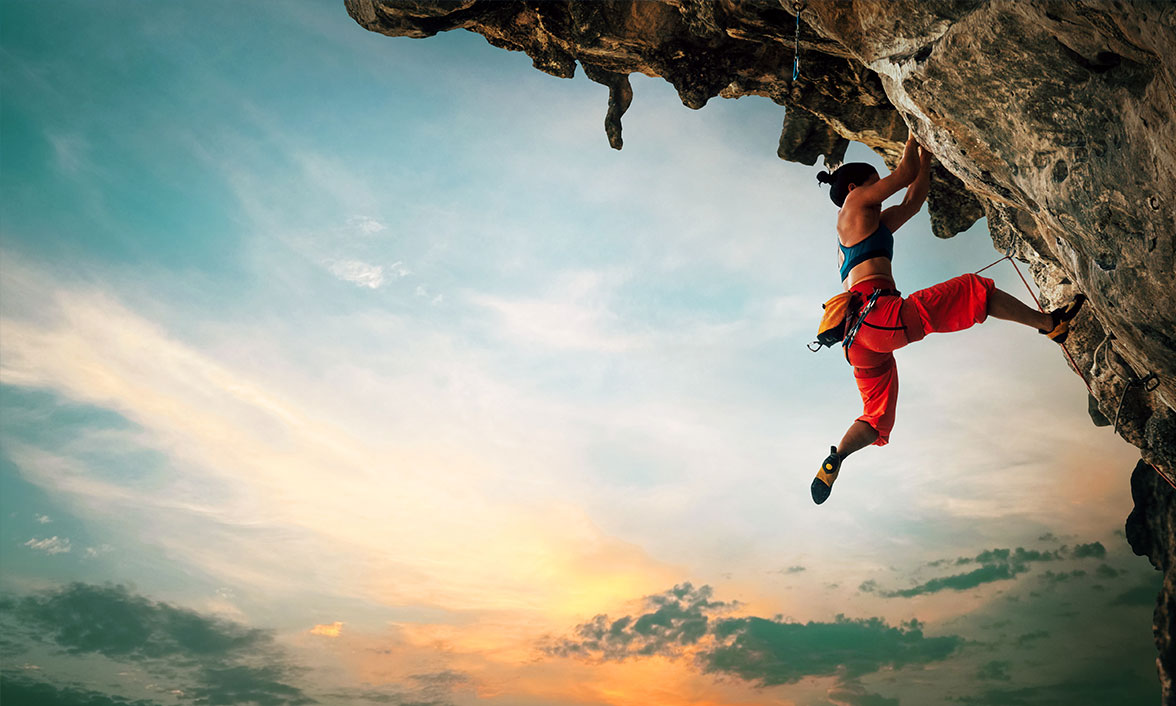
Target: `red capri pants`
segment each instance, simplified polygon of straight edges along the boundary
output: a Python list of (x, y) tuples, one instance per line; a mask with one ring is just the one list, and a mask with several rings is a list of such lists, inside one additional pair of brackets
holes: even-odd
[[(966, 274), (915, 292), (905, 298), (897, 296), (880, 296), (861, 327), (847, 353), (863, 401), (864, 413), (857, 419), (867, 423), (879, 433), (874, 445), (887, 445), (895, 420), (895, 411), (898, 393), (898, 376), (893, 351), (923, 338), (929, 333), (960, 331), (987, 319), (987, 299), (994, 286), (993, 280), (973, 274)], [(866, 298), (876, 289), (891, 289), (892, 285), (888, 279), (874, 279), (857, 284), (851, 289)]]

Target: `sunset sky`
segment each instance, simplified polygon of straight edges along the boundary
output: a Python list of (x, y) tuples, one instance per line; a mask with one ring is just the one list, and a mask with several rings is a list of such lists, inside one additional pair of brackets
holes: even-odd
[[(810, 168), (775, 157), (783, 109), (764, 99), (719, 100), (691, 112), (664, 81), (636, 75), (620, 153), (609, 148), (602, 128), (608, 90), (582, 77), (562, 81), (464, 31), (424, 40), (392, 39), (361, 30), (338, 1), (157, 3), (2, 0), (0, 19), (0, 695), (7, 704), (176, 704), (685, 705), (1148, 704), (1159, 700), (1150, 622), (1161, 578), (1122, 538), (1136, 449), (1089, 421), (1084, 387), (1052, 342), (1005, 321), (926, 340), (898, 354), (903, 391), (891, 443), (851, 457), (828, 503), (815, 507), (807, 489), (818, 464), (861, 408), (841, 350), (808, 352), (823, 301), (836, 292), (835, 209)], [(983, 221), (950, 241), (933, 238), (925, 211), (896, 234), (895, 276), (909, 292), (997, 260)], [(1028, 298), (1011, 265), (989, 269), (1000, 287)], [(882, 161), (857, 144), (848, 159)]]

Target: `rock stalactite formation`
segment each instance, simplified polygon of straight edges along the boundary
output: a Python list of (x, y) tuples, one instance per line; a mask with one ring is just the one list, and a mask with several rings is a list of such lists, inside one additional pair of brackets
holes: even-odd
[[(936, 236), (949, 238), (986, 216), (995, 245), (1028, 263), (1048, 307), (1083, 291), (1091, 300), (1070, 338), (1074, 363), (1091, 388), (1090, 412), (1095, 424), (1115, 424), (1117, 433), (1140, 449), (1144, 461), (1131, 480), (1136, 506), (1127, 526), (1133, 547), (1166, 573), (1155, 621), (1165, 702), (1176, 700), (1171, 681), (1176, 657), (1171, 635), (1176, 574), (1173, 490), (1159, 474), (1176, 477), (1176, 149), (1176, 5), (1164, 0), (812, 0), (803, 3), (689, 0), (583, 2), (345, 0), (348, 13), (365, 28), (388, 35), (421, 38), (457, 28), (480, 33), (494, 46), (527, 53), (537, 70), (570, 78), (579, 64), (589, 78), (610, 88), (605, 130), (611, 146), (621, 149), (621, 118), (634, 96), (627, 76), (637, 72), (666, 79), (688, 107), (698, 109), (713, 97), (765, 96), (787, 109), (777, 154), (788, 161), (837, 165), (851, 140), (864, 143), (893, 165), (909, 130), (938, 157), (928, 204)], [(800, 18), (801, 77), (791, 78), (797, 12)]]

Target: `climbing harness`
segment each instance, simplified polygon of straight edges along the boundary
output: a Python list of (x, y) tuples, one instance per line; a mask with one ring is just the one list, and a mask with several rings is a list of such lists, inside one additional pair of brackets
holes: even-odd
[(876, 289), (870, 295), (864, 306), (861, 293), (851, 290), (836, 295), (822, 305), (824, 312), (819, 326), (817, 339), (806, 345), (810, 351), (817, 352), (823, 347), (830, 347), (837, 343), (842, 342), (848, 362), (848, 349), (852, 344), (861, 326), (882, 330), (894, 331), (905, 330), (905, 326), (890, 327), (871, 324), (865, 320), (879, 297), (886, 296), (901, 296), (900, 291), (893, 289)]
[[(1117, 433), (1118, 420), (1127, 391), (1135, 385), (1142, 385), (1145, 391), (1155, 390), (1159, 383), (1159, 379), (1153, 372), (1142, 378), (1137, 377), (1128, 383), (1120, 397), (1119, 406), (1115, 416), (1114, 427)], [(1012, 264), (1019, 277), (1041, 312), (1045, 313), (1040, 301), (1029, 285), (1012, 256), (1010, 247), (1003, 257), (975, 272), (976, 275), (1006, 260)], [(1063, 343), (1061, 347), (1072, 367), (1082, 380), (1087, 389), (1089, 394), (1097, 399), (1090, 384)], [(1159, 476), (1176, 490), (1176, 483), (1152, 464), (1148, 463)]]

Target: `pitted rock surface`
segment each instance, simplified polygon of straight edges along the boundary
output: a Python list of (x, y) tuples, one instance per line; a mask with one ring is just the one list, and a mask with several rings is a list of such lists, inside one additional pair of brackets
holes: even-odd
[[(936, 236), (951, 237), (985, 216), (995, 245), (1028, 263), (1048, 309), (1083, 291), (1090, 301), (1074, 324), (1068, 345), (1079, 372), (1092, 386), (1091, 417), (1098, 424), (1110, 423), (1159, 470), (1176, 477), (1176, 441), (1176, 188), (1176, 4), (1161, 0), (856, 0), (810, 0), (800, 5), (801, 77), (792, 80), (795, 3), (686, 0), (583, 2), (345, 0), (347, 10), (361, 26), (387, 35), (423, 38), (456, 28), (480, 33), (495, 47), (526, 52), (537, 69), (559, 77), (573, 77), (578, 63), (589, 78), (610, 88), (605, 124), (609, 144), (620, 150), (622, 115), (634, 96), (627, 75), (637, 72), (669, 80), (687, 107), (699, 109), (714, 97), (765, 96), (787, 109), (777, 153), (783, 159), (811, 165), (823, 156), (826, 166), (839, 165), (849, 141), (863, 142), (893, 167), (909, 130), (937, 156), (928, 206)], [(1155, 617), (1165, 704), (1176, 700), (1172, 688), (1173, 552), (1171, 487), (1152, 469), (1142, 466), (1147, 483), (1140, 482), (1130, 527), (1168, 528), (1138, 545), (1167, 575)], [(1151, 373), (1158, 379), (1154, 391), (1136, 382)]]

